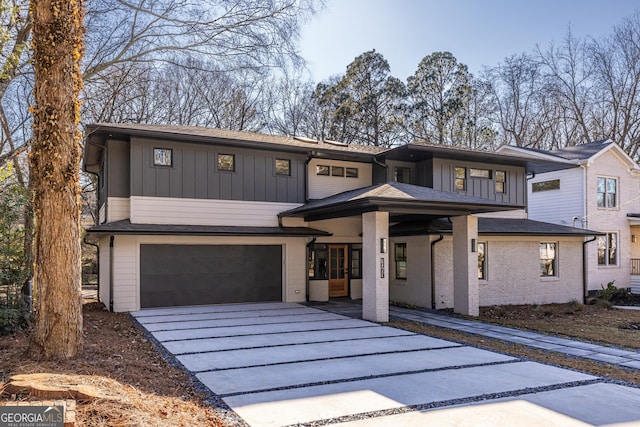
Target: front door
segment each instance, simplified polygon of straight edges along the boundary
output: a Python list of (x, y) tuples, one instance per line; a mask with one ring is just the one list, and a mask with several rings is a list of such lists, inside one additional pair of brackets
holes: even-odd
[(329, 245), (329, 298), (348, 296), (348, 261), (347, 257), (348, 251), (348, 245)]

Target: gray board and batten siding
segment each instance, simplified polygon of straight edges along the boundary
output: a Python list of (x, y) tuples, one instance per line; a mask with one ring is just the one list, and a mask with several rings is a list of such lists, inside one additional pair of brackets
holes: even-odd
[[(527, 201), (526, 184), (526, 171), (524, 167), (500, 165), (485, 163), (467, 162), (455, 160), (433, 158), (431, 167), (433, 180), (431, 188), (436, 190), (462, 193), (471, 196), (525, 206)], [(466, 187), (465, 191), (456, 190), (455, 183), (455, 167), (463, 167), (467, 168)], [(506, 171), (505, 193), (496, 192), (495, 179), (496, 171)], [(472, 169), (487, 169), (491, 171), (491, 178), (470, 177), (468, 171)], [(427, 168), (424, 173), (429, 173)]]
[(128, 141), (120, 140), (108, 140), (107, 145), (108, 149), (103, 152), (103, 157), (101, 163), (100, 185), (98, 194), (100, 203), (103, 203), (107, 197), (117, 197), (126, 198), (130, 197), (130, 145)]
[[(131, 141), (131, 196), (235, 200), (295, 203), (305, 203), (305, 183), (304, 172), (306, 155), (286, 152), (252, 150), (233, 147), (182, 143), (163, 140), (152, 140), (133, 137)], [(153, 166), (153, 148), (172, 149), (173, 166)], [(217, 171), (217, 154), (231, 154), (235, 156), (235, 171)], [(290, 159), (290, 176), (275, 174), (275, 159)]]

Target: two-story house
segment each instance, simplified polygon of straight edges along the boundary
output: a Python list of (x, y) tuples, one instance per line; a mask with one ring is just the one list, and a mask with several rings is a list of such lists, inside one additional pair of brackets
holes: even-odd
[(538, 174), (530, 179), (528, 186), (528, 217), (535, 220), (596, 230), (602, 233), (593, 245), (588, 245), (588, 255), (586, 261), (588, 290), (593, 293), (614, 280), (617, 287), (630, 288), (636, 293), (640, 293), (640, 167), (612, 140), (600, 140), (552, 151), (542, 151), (506, 146), (500, 148), (499, 152), (567, 162), (578, 167)]
[[(387, 322), (389, 300), (439, 308), (451, 307), (459, 313), (477, 314), (479, 306), (493, 304), (565, 302), (583, 295), (582, 252), (584, 237), (594, 235), (588, 230), (527, 220), (523, 215), (527, 200), (526, 183), (529, 176), (574, 165), (552, 160), (482, 152), (416, 143), (384, 148), (193, 127), (99, 124), (87, 126), (83, 169), (98, 176), (99, 223), (88, 231), (98, 238), (100, 262), (99, 297), (114, 312), (161, 306), (268, 301), (300, 302), (338, 297), (363, 298), (363, 318)], [(477, 217), (496, 213), (501, 218)]]

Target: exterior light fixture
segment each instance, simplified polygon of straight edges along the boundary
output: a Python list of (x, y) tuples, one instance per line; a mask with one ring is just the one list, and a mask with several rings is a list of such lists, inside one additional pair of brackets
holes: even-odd
[(477, 239), (473, 238), (472, 240), (471, 238), (471, 251), (472, 253), (476, 253), (477, 251)]
[(380, 241), (380, 253), (384, 254), (387, 253), (388, 249), (387, 244), (387, 238), (381, 238)]

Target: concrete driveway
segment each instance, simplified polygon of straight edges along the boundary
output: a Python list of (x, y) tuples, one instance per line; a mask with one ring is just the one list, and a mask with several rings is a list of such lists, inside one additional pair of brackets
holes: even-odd
[(183, 307), (143, 310), (132, 314), (160, 343), (251, 426), (330, 425), (350, 426), (410, 426), (437, 425), (509, 427), (526, 426), (640, 426), (640, 389), (606, 382), (598, 377), (516, 358), (291, 303), (244, 304)]

